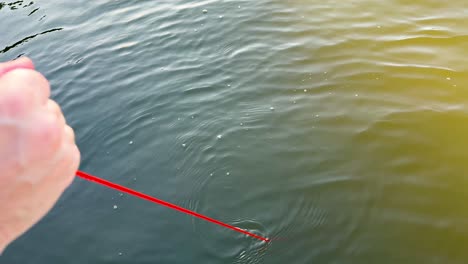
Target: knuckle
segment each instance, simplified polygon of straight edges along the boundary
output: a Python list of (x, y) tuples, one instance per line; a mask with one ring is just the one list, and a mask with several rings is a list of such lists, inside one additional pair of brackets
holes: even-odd
[(30, 91), (38, 95), (42, 102), (45, 103), (50, 96), (50, 85), (48, 80), (40, 73), (34, 70), (28, 69), (17, 69), (7, 73), (3, 76), (7, 81), (12, 80), (12, 84), (16, 86), (21, 86), (15, 88), (22, 90)]
[(67, 125), (65, 128), (65, 131), (66, 135), (70, 142), (74, 144), (75, 142), (75, 135), (74, 131), (71, 127)]

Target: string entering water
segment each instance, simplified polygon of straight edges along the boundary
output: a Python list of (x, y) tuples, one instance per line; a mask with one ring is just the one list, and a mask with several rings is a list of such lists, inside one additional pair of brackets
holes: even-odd
[(266, 242), (270, 242), (270, 239), (255, 234), (234, 226), (227, 224), (215, 219), (211, 218), (190, 210), (181, 207), (176, 205), (156, 198), (145, 194), (117, 184), (111, 182), (92, 175), (81, 171), (77, 171), (76, 174), (78, 176), (89, 181), (94, 182), (113, 189), (135, 196), (139, 198), (153, 202), (162, 205), (189, 215), (191, 215), (204, 220), (244, 234)]

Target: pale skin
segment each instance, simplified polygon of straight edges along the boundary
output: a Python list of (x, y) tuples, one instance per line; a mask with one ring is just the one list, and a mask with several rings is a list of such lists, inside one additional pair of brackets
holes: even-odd
[(0, 255), (6, 247), (10, 243), (20, 236), (36, 223), (51, 209), (65, 189), (71, 184), (80, 161), (80, 153), (75, 143), (75, 136), (72, 128), (68, 126), (60, 108), (57, 103), (50, 99), (50, 87), (46, 78), (34, 69), (32, 61), (26, 57), (13, 61), (0, 64)]

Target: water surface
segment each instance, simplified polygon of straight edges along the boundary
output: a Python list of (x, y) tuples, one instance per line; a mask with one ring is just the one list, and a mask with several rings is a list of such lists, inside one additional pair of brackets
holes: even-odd
[(77, 179), (46, 218), (8, 248), (0, 263), (337, 263), (427, 263), (468, 263), (468, 225), (468, 110), (466, 106), (468, 95), (468, 12), (463, 1), (316, 1), (294, 0), (222, 1), (206, 0), (104, 1), (16, 1), (0, 3), (0, 60), (8, 60), (24, 55), (32, 58), (40, 71), (51, 80), (53, 98), (60, 103), (69, 123), (75, 128), (83, 159), (80, 169), (259, 234), (277, 239), (267, 245), (231, 231), (141, 200)]

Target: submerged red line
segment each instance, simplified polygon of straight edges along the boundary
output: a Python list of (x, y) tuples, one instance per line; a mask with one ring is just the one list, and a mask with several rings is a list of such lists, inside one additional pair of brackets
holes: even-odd
[(76, 175), (82, 178), (105, 186), (140, 198), (146, 200), (165, 206), (170, 208), (199, 218), (219, 225), (233, 230), (255, 238), (264, 241), (268, 242), (271, 240), (260, 236), (239, 228), (222, 222), (195, 212), (156, 198), (150, 196), (136, 191), (131, 189), (111, 182), (97, 177), (81, 171), (77, 171)]

